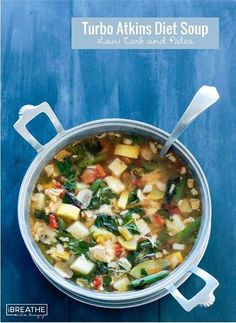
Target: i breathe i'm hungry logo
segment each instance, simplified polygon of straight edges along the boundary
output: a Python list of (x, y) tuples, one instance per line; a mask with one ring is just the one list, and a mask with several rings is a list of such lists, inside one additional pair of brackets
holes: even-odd
[(36, 316), (39, 318), (43, 318), (48, 315), (48, 304), (6, 304), (6, 315), (9, 316)]

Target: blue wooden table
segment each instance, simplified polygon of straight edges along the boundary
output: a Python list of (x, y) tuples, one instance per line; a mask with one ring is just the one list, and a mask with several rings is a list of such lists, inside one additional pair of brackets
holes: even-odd
[[(236, 286), (235, 282), (236, 252), (236, 179), (235, 175), (236, 163), (236, 34), (236, 1), (144, 1), (111, 1), (15, 1), (7, 0), (3, 3), (3, 35), (2, 50), (3, 54), (2, 139), (2, 259), (2, 321), (27, 321), (33, 318), (5, 317), (5, 303), (46, 303), (50, 306), (47, 321), (236, 321)], [(72, 300), (53, 287), (41, 274), (33, 263), (20, 235), (17, 220), (17, 196), (23, 176), (35, 155), (33, 150), (13, 129), (13, 124), (17, 120), (19, 108), (26, 103), (36, 104), (47, 101), (54, 109), (65, 128), (72, 127), (87, 121), (107, 117), (121, 117), (141, 120), (170, 131), (180, 117), (196, 90), (203, 84), (216, 85), (222, 98), (214, 107), (203, 115), (182, 135), (181, 140), (193, 153), (200, 163), (207, 177), (211, 191), (213, 206), (213, 216), (211, 237), (208, 248), (200, 265), (220, 280), (220, 286), (216, 291), (216, 303), (208, 309), (198, 308), (189, 313), (185, 312), (171, 296), (138, 308), (119, 310), (110, 310), (92, 307)], [(71, 50), (70, 39), (70, 19), (74, 16), (215, 16), (220, 18), (220, 50), (102, 50)], [(31, 127), (43, 143), (55, 134), (44, 119), (40, 118)], [(192, 277), (179, 289), (188, 297), (192, 296), (201, 285), (199, 279)]]

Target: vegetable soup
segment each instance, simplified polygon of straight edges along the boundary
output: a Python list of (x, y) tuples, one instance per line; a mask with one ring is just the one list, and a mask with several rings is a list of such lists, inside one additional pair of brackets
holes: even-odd
[(153, 139), (130, 133), (105, 133), (76, 142), (59, 151), (41, 173), (31, 198), (30, 213), (30, 221), (32, 234), (42, 253), (60, 275), (66, 279), (70, 279), (80, 286), (100, 291), (125, 291), (143, 288), (165, 277), (184, 261), (194, 244), (201, 221), (201, 208), (198, 186), (191, 173), (175, 153), (171, 151), (162, 159), (160, 155), (161, 145)]

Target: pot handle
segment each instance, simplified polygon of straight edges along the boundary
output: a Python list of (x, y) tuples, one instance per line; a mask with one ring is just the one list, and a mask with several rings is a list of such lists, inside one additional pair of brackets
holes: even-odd
[(186, 299), (180, 292), (173, 284), (166, 288), (169, 292), (185, 310), (189, 312), (190, 311), (195, 307), (199, 305), (206, 307), (207, 307), (211, 306), (214, 302), (215, 301), (215, 297), (213, 293), (214, 290), (218, 287), (219, 283), (215, 278), (204, 270), (198, 267), (194, 267), (189, 270), (192, 274), (193, 273), (205, 281), (205, 285), (202, 290), (201, 290), (194, 296), (190, 299)]
[(33, 119), (40, 114), (43, 113), (47, 115), (54, 127), (57, 133), (58, 134), (64, 131), (64, 130), (60, 122), (55, 114), (52, 109), (47, 102), (44, 102), (36, 106), (30, 105), (23, 105), (19, 111), (19, 118), (14, 125), (15, 130), (34, 148), (37, 152), (43, 147), (35, 138), (29, 131), (26, 127), (27, 124)]

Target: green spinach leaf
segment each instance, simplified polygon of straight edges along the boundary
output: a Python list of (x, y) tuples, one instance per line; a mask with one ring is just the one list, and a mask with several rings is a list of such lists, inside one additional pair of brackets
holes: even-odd
[(171, 218), (171, 214), (164, 208), (160, 208), (162, 209), (158, 210), (158, 212), (163, 218), (170, 219)]
[(96, 219), (94, 224), (98, 227), (105, 228), (109, 231), (117, 235), (119, 234), (118, 227), (116, 220), (115, 221), (114, 217), (106, 215), (98, 215)]
[(85, 241), (78, 240), (74, 238), (71, 234), (63, 230), (62, 230), (58, 232), (57, 237), (59, 239), (59, 241), (61, 241), (59, 238), (61, 237), (70, 239), (67, 241), (65, 243), (68, 249), (70, 250), (74, 253), (78, 255), (84, 254), (88, 251), (91, 244)]
[(74, 176), (69, 176), (66, 180), (64, 184), (64, 188), (68, 190), (69, 191), (74, 191), (76, 188), (77, 182), (77, 178)]
[(128, 204), (136, 203), (140, 201), (137, 195), (137, 189), (136, 191), (132, 191), (129, 196), (128, 200)]
[(49, 224), (49, 215), (47, 214), (43, 211), (36, 210), (34, 213), (34, 215), (36, 218), (44, 221), (48, 224)]
[(142, 277), (148, 276), (148, 275), (147, 271), (143, 268), (141, 268), (140, 271), (141, 278)]
[(167, 183), (167, 188), (165, 194), (165, 198), (164, 196), (165, 202), (168, 206), (169, 205), (176, 193), (177, 187), (181, 179), (178, 175), (177, 177), (169, 179)]
[(140, 234), (140, 232), (137, 227), (132, 216), (132, 215), (133, 214), (128, 212), (124, 217), (123, 219), (122, 226), (126, 227), (132, 234)]
[(103, 262), (97, 261), (96, 263), (95, 274), (97, 275), (106, 274), (108, 271), (108, 266), (107, 264)]
[(76, 174), (76, 172), (74, 168), (73, 169), (73, 164), (71, 160), (71, 159), (68, 158), (63, 161), (56, 161), (57, 165), (62, 176), (68, 177), (73, 176), (77, 175)]

